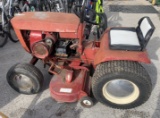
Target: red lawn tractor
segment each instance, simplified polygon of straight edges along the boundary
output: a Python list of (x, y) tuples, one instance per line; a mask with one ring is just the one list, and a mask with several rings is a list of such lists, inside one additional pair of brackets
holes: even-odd
[(77, 17), (75, 14), (46, 12), (28, 12), (15, 16), (11, 21), (12, 24), (21, 44), (25, 50), (33, 56), (29, 64), (17, 64), (11, 67), (7, 74), (7, 79), (10, 86), (17, 91), (24, 94), (34, 94), (39, 92), (42, 87), (44, 79), (42, 73), (34, 66), (37, 60), (41, 60), (44, 64), (49, 66), (49, 74), (54, 74), (49, 87), (52, 98), (59, 102), (75, 102), (79, 100), (82, 105), (86, 107), (91, 107), (93, 104), (92, 95), (100, 102), (108, 106), (115, 108), (126, 109), (136, 107), (145, 102), (150, 96), (152, 89), (151, 80), (148, 74), (144, 68), (140, 63), (150, 64), (150, 60), (148, 56), (145, 48), (155, 28), (149, 17), (145, 17), (141, 18), (136, 28), (126, 27), (109, 28), (104, 32), (99, 40), (85, 40), (85, 28), (86, 22), (93, 23), (94, 25), (94, 21), (90, 21), (85, 16), (82, 9), (81, 17)]

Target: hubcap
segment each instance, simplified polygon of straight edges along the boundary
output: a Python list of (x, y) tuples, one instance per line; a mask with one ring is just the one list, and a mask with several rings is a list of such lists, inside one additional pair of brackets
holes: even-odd
[(27, 76), (22, 74), (18, 74), (17, 76), (16, 74), (13, 80), (13, 83), (15, 87), (19, 89), (21, 91), (31, 91), (33, 87), (33, 84), (29, 77), (27, 77)]
[(132, 82), (128, 80), (122, 79), (115, 79), (117, 80), (112, 80), (108, 82), (104, 85), (102, 89), (104, 97), (108, 100), (113, 103), (120, 104), (126, 104), (131, 103), (137, 99), (140, 93), (139, 88)]
[(93, 104), (88, 100), (83, 100), (83, 104), (87, 106), (89, 106)]

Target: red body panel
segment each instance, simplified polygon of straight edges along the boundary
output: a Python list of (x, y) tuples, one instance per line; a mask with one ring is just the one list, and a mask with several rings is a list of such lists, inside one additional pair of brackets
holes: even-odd
[(48, 31), (53, 32), (76, 32), (76, 34), (78, 29), (79, 23), (79, 18), (75, 15), (74, 14), (62, 13), (44, 12), (26, 12), (24, 13), (23, 13), (18, 16), (14, 17), (11, 21), (15, 29), (28, 30)]
[(134, 61), (146, 63), (150, 63), (150, 58), (149, 60), (148, 55), (146, 51), (133, 51), (117, 50), (111, 50), (109, 47), (109, 35), (108, 37), (109, 33), (108, 35), (109, 30), (107, 30), (103, 35), (100, 41), (101, 41), (100, 48), (95, 55), (94, 60), (94, 65), (98, 65), (100, 63), (108, 61), (117, 60), (123, 60)]
[(125, 60), (142, 62), (146, 63), (150, 63), (150, 59), (149, 59), (146, 51), (131, 51), (111, 50), (109, 48), (109, 38), (108, 33), (109, 29), (105, 32), (100, 41), (99, 46), (95, 45), (94, 41), (90, 41), (90, 43), (83, 43), (83, 45), (82, 46), (83, 38), (83, 34), (84, 28), (83, 24), (80, 24), (77, 16), (73, 14), (60, 13), (44, 12), (35, 12), (37, 13), (31, 12), (26, 12), (28, 13), (24, 13), (21, 15), (16, 17), (11, 20), (13, 26), (20, 41), (22, 45), (25, 49), (26, 51), (30, 52), (30, 51), (25, 42), (21, 34), (20, 30), (31, 30), (35, 31), (36, 30), (40, 31), (59, 32), (61, 37), (66, 38), (78, 38), (79, 40), (78, 49), (77, 49), (80, 54), (82, 54), (81, 57), (82, 61), (88, 63), (88, 64), (93, 63), (94, 65), (95, 66), (100, 63), (107, 61), (118, 60)]
[(84, 26), (82, 23), (80, 26), (80, 22), (79, 19), (76, 15), (67, 13), (45, 12), (26, 12), (24, 13), (19, 15), (15, 17), (11, 20), (11, 22), (18, 37), (22, 45), (27, 52), (30, 52), (29, 48), (28, 48), (26, 43), (21, 33), (21, 30), (41, 31), (56, 32), (58, 32), (62, 39), (63, 38), (78, 38), (79, 40), (78, 50), (81, 55), (82, 51), (82, 42), (84, 27), (85, 23)]
[(35, 43), (41, 41), (42, 39), (42, 32), (40, 31), (31, 31), (30, 36), (30, 47)]

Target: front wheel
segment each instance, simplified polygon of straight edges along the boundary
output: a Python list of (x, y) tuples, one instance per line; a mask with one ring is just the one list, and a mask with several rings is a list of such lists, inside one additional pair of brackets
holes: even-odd
[(144, 103), (149, 97), (152, 89), (151, 80), (148, 74), (145, 70), (140, 64), (136, 62), (126, 61), (113, 61), (109, 62), (103, 63), (97, 66), (92, 81), (92, 90), (94, 95), (97, 100), (104, 104), (114, 108), (125, 109), (133, 108), (138, 106)]
[(80, 101), (80, 102), (83, 107), (90, 108), (94, 105), (93, 100), (93, 99), (87, 96), (83, 97)]
[(41, 90), (43, 83), (44, 78), (43, 77), (42, 73), (34, 66), (30, 64), (17, 64), (13, 66), (9, 69), (9, 70), (7, 74), (7, 80), (10, 86), (16, 91), (20, 93), (27, 94), (33, 94), (37, 93)]

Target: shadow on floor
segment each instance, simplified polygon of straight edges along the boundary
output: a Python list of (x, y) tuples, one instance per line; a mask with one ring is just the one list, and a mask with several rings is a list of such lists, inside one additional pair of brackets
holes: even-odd
[[(150, 37), (152, 38), (149, 42), (147, 46), (148, 51), (147, 49), (150, 59), (159, 60), (158, 57), (158, 56), (157, 52), (160, 46), (160, 37), (152, 37), (154, 38)], [(159, 53), (159, 55), (160, 55), (160, 54)]]
[(160, 118), (160, 94), (159, 94), (157, 102), (157, 107), (156, 107), (154, 112), (151, 118)]
[[(37, 95), (33, 101), (27, 109), (24, 109), (25, 111), (21, 118), (79, 118), (79, 116), (82, 111), (82, 109), (77, 109), (76, 107), (76, 103), (58, 103), (51, 98), (47, 98), (43, 100), (38, 103), (36, 103), (39, 98), (42, 95), (40, 94), (38, 95)], [(19, 109), (22, 110), (23, 110), (23, 108)]]

